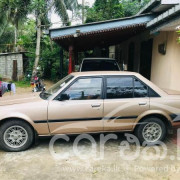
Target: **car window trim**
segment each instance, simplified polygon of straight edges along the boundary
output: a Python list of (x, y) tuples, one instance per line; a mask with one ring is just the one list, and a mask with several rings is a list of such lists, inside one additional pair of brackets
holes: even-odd
[[(148, 90), (148, 97), (151, 98), (157, 98), (161, 97), (155, 90), (150, 87), (145, 83), (137, 77), (134, 75), (133, 76), (143, 84), (146, 86), (147, 86)], [(157, 97), (150, 97), (150, 90), (152, 90), (159, 96)]]
[[(108, 100), (112, 100), (113, 99), (108, 99), (107, 96), (107, 78), (111, 78), (112, 76), (112, 78), (117, 77), (115, 78), (122, 77), (132, 77), (133, 89), (133, 97), (131, 98), (114, 98), (114, 100), (117, 99), (128, 99), (143, 98), (158, 98), (156, 97), (150, 97), (150, 89), (151, 89), (160, 97), (161, 97), (156, 91), (151, 88), (145, 83), (136, 76), (134, 75), (107, 75), (103, 77), (105, 78), (104, 81), (104, 87), (105, 85), (104, 90), (104, 99)], [(141, 83), (147, 87), (148, 96), (146, 97), (134, 97), (134, 79), (136, 79), (141, 82)]]
[(134, 91), (133, 94), (133, 98), (150, 98), (149, 95), (149, 86), (141, 80), (135, 76), (133, 74), (134, 79), (133, 80), (133, 91), (135, 89), (134, 80), (136, 79), (137, 80), (145, 86), (147, 87), (147, 97), (134, 97)]
[[(71, 86), (80, 79), (96, 78), (101, 78), (102, 79), (101, 88), (101, 98), (99, 99), (87, 99), (92, 101), (93, 100), (102, 100), (104, 96), (103, 90), (104, 88), (104, 82), (103, 78), (104, 80), (103, 76), (80, 76), (76, 78), (71, 82), (71, 83), (58, 94), (53, 100), (57, 100), (58, 97), (62, 94)], [(80, 100), (79, 101), (82, 101), (84, 100)], [(88, 101), (86, 100), (85, 100), (84, 101)], [(69, 99), (68, 101), (70, 101)], [(77, 100), (75, 100), (77, 101), (79, 100)]]

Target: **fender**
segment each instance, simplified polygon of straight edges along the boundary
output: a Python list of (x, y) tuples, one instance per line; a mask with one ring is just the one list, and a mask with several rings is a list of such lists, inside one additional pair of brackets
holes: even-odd
[(35, 123), (26, 115), (22, 113), (18, 112), (13, 112), (9, 114), (5, 113), (1, 114), (0, 117), (0, 121), (4, 120), (5, 119), (9, 119), (13, 118), (22, 119), (25, 121), (26, 121), (32, 125), (33, 127)]
[(48, 123), (39, 124), (33, 123), (35, 122), (26, 115), (22, 113), (17, 112), (13, 112), (9, 114), (5, 114), (5, 113), (0, 115), (0, 123), (2, 120), (14, 118), (21, 119), (25, 121), (31, 125), (37, 133), (39, 135), (50, 135), (50, 132), (48, 127)]
[(134, 121), (133, 130), (134, 130), (139, 121), (145, 117), (148, 116), (153, 115), (151, 116), (156, 115), (158, 115), (156, 114), (163, 116), (168, 120), (171, 125), (172, 125), (172, 119), (169, 114), (163, 111), (159, 110), (148, 110), (138, 116), (135, 122)]

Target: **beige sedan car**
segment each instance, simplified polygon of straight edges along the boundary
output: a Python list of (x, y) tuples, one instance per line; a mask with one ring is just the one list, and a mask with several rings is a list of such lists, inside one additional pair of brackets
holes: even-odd
[(158, 142), (163, 140), (168, 132), (171, 132), (173, 125), (177, 124), (180, 120), (178, 113), (180, 113), (180, 95), (171, 95), (162, 90), (146, 79), (137, 73), (129, 72), (110, 72), (89, 72), (73, 73), (61, 80), (50, 89), (38, 95), (27, 98), (0, 102), (0, 147), (6, 151), (22, 151), (28, 149), (33, 143), (36, 136), (50, 136), (58, 134), (73, 134), (111, 132), (134, 132), (141, 143), (145, 142), (151, 144), (155, 144)]

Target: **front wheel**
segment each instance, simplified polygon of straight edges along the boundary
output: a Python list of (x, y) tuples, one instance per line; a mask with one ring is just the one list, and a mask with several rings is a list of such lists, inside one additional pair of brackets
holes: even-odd
[(141, 122), (140, 123), (137, 127), (135, 131), (135, 134), (139, 140), (141, 144), (145, 143), (147, 145), (154, 145), (158, 143), (159, 142), (163, 141), (165, 137), (167, 132), (166, 127), (162, 120), (158, 118), (154, 117), (150, 117)]
[(27, 149), (32, 145), (34, 138), (34, 134), (32, 129), (26, 122), (18, 120), (9, 120), (1, 125), (0, 128), (0, 147), (4, 150), (10, 152), (16, 152), (23, 151)]

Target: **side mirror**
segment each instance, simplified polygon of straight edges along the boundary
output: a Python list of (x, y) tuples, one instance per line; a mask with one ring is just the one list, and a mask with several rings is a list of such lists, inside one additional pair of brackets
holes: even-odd
[(69, 100), (69, 95), (65, 94), (61, 94), (59, 98), (57, 99), (60, 101), (64, 101)]

